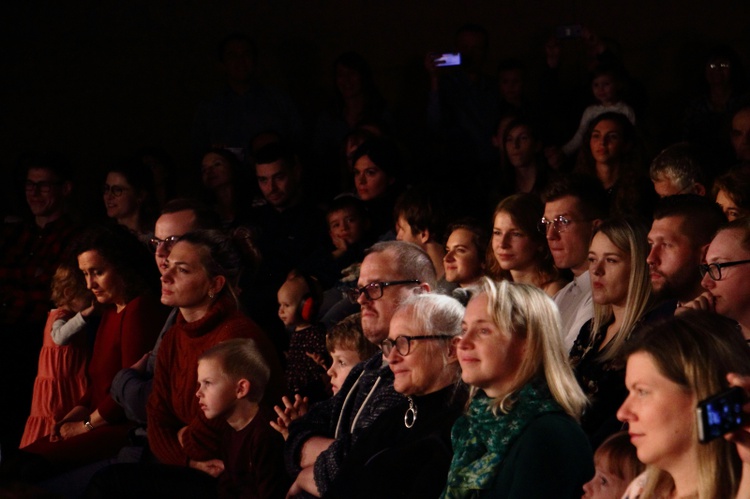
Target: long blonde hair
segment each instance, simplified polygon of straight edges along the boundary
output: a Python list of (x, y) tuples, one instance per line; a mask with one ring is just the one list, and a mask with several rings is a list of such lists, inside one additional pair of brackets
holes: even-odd
[(578, 421), (587, 403), (587, 399), (576, 380), (568, 361), (568, 354), (563, 345), (560, 315), (554, 302), (541, 290), (535, 286), (507, 281), (494, 281), (484, 276), (477, 285), (468, 290), (472, 299), (484, 293), (488, 298), (487, 311), (493, 322), (499, 329), (524, 338), (526, 345), (524, 357), (521, 361), (512, 386), (506, 394), (496, 399), (497, 409), (505, 413), (509, 411), (515, 402), (518, 392), (535, 377), (543, 375), (553, 397), (570, 416)]
[[(616, 247), (630, 257), (630, 272), (624, 317), (619, 330), (601, 353), (598, 359), (603, 362), (621, 358), (623, 348), (630, 335), (650, 304), (651, 290), (648, 268), (646, 261), (649, 251), (646, 228), (631, 220), (624, 218), (617, 218), (605, 221), (595, 229), (595, 234), (600, 233), (606, 236)], [(611, 304), (601, 305), (595, 303), (592, 327), (591, 343), (595, 342), (602, 327), (608, 323), (613, 316), (613, 310)]]

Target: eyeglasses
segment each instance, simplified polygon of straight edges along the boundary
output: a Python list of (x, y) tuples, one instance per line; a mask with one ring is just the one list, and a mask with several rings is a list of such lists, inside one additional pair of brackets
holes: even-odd
[(699, 265), (699, 270), (702, 277), (708, 274), (711, 279), (715, 281), (722, 280), (721, 269), (747, 263), (750, 263), (750, 260), (740, 260), (742, 261), (725, 262), (719, 263), (703, 264)]
[(727, 62), (723, 62), (719, 63), (712, 63), (708, 64), (709, 69), (713, 70), (720, 69), (727, 69), (731, 68), (731, 64)]
[(359, 296), (364, 293), (366, 299), (373, 301), (379, 299), (383, 296), (383, 289), (390, 286), (408, 284), (420, 284), (419, 280), (411, 279), (413, 280), (402, 280), (386, 282), (374, 282), (366, 285), (360, 288), (356, 288), (347, 290), (346, 294), (351, 303), (357, 303)]
[(388, 357), (392, 351), (394, 347), (401, 356), (409, 355), (411, 342), (417, 340), (445, 340), (454, 338), (454, 336), (448, 335), (431, 335), (409, 336), (400, 335), (394, 340), (386, 339), (381, 342), (380, 348), (384, 356)]
[(180, 236), (169, 236), (163, 240), (155, 237), (151, 238), (149, 242), (153, 251), (156, 251), (161, 244), (164, 244), (166, 251), (171, 251), (171, 249), (178, 240), (179, 240)]
[(53, 186), (58, 186), (62, 185), (62, 182), (45, 181), (35, 182), (30, 180), (26, 180), (24, 185), (26, 192), (33, 193), (37, 188), (41, 194), (48, 194)]
[(106, 183), (103, 187), (103, 194), (111, 193), (113, 196), (118, 197), (122, 195), (124, 191), (128, 190), (131, 188), (122, 186), (114, 185), (111, 186)]
[(538, 231), (544, 234), (547, 234), (550, 224), (554, 231), (560, 233), (564, 232), (568, 229), (570, 225), (574, 223), (579, 222), (589, 221), (588, 219), (576, 220), (571, 220), (561, 215), (551, 220), (544, 217), (538, 222), (537, 227)]

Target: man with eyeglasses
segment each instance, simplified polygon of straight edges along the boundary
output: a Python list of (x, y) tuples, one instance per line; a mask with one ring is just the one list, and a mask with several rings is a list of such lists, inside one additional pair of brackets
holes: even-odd
[(594, 229), (606, 215), (607, 197), (597, 179), (582, 175), (568, 175), (557, 179), (548, 186), (542, 197), (545, 204), (544, 215), (539, 224), (539, 230), (545, 234), (556, 267), (561, 270), (569, 269), (575, 278), (553, 297), (561, 313), (565, 348), (570, 349), (584, 324), (593, 317), (593, 305), (589, 272), (588, 253)]
[[(166, 261), (172, 247), (179, 237), (193, 230), (220, 228), (220, 220), (218, 214), (200, 202), (189, 199), (175, 199), (165, 204), (155, 225), (154, 236), (149, 243), (154, 252), (155, 260), (160, 273), (166, 271)], [(130, 368), (121, 370), (114, 378), (110, 390), (113, 399), (123, 407), (129, 419), (142, 424), (146, 425), (146, 404), (151, 388), (158, 348), (165, 332), (173, 325), (179, 308), (175, 308), (169, 315), (151, 352), (145, 356)]]
[(705, 263), (699, 266), (702, 277), (701, 285), (706, 291), (677, 310), (676, 314), (688, 308), (712, 311), (737, 321), (745, 338), (750, 341), (750, 261), (750, 218), (741, 218), (731, 222), (718, 231), (707, 249)]
[[(293, 495), (305, 490), (317, 490), (319, 494), (325, 494), (361, 430), (372, 424), (380, 414), (402, 401), (404, 397), (393, 390), (393, 373), (385, 364), (381, 352), (354, 367), (336, 396), (313, 407), (308, 414), (291, 425), (285, 451), (288, 472), (297, 478), (289, 493)], [(370, 248), (362, 263), (357, 288), (350, 293), (350, 298), (360, 303), (363, 332), (369, 341), (379, 346), (388, 336), (391, 318), (402, 301), (412, 294), (429, 291), (434, 288), (436, 280), (435, 271), (428, 255), (419, 247), (411, 243), (392, 241), (379, 243)]]
[(26, 165), (25, 195), (32, 217), (27, 223), (5, 224), (0, 235), (0, 330), (3, 334), (0, 350), (0, 377), (14, 380), (7, 387), (6, 398), (14, 403), (7, 404), (0, 417), (0, 446), (10, 449), (17, 446), (21, 436), (30, 403), (38, 356), (42, 343), (41, 335), (50, 307), (50, 283), (57, 267), (65, 258), (76, 229), (65, 213), (65, 202), (72, 190), (71, 168), (66, 159), (56, 155), (44, 154), (29, 159)]

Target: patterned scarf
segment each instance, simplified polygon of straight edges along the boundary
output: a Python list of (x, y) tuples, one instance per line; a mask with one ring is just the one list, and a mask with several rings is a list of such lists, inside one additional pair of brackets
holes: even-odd
[(545, 383), (535, 380), (524, 386), (517, 395), (517, 400), (508, 414), (494, 415), (491, 408), (493, 400), (482, 393), (473, 399), (466, 415), (459, 418), (454, 425), (452, 431), (452, 439), (454, 454), (448, 476), (447, 485), (441, 499), (458, 499), (467, 497), (473, 492), (489, 489), (509, 449), (525, 428), (528, 423), (541, 414), (552, 412), (562, 412), (561, 408), (554, 399)]

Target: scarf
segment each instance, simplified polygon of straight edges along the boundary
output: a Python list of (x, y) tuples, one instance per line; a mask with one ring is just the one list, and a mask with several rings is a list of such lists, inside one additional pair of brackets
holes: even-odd
[(466, 414), (457, 420), (452, 431), (452, 439), (454, 454), (448, 476), (447, 484), (441, 499), (456, 499), (468, 497), (472, 493), (490, 488), (494, 479), (498, 472), (509, 449), (524, 430), (527, 424), (540, 415), (546, 413), (563, 411), (553, 398), (546, 384), (537, 380), (529, 383), (520, 390), (515, 403), (508, 414), (493, 414), (492, 405), (494, 400), (483, 394), (475, 397), (472, 401)]

